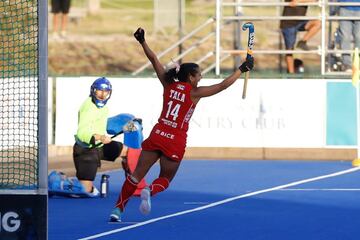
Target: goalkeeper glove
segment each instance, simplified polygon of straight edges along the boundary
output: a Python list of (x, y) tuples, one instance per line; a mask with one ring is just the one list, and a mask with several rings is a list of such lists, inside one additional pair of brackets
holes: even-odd
[(123, 129), (122, 129), (124, 133), (128, 133), (131, 132), (136, 131), (138, 130), (134, 122), (135, 121), (130, 120), (130, 121), (126, 123), (123, 127)]
[(245, 62), (243, 62), (241, 66), (240, 65), (239, 69), (242, 73), (252, 70), (254, 65), (254, 58), (251, 56), (247, 58)]
[(134, 36), (139, 43), (142, 44), (145, 40), (145, 33), (144, 29), (140, 28), (138, 28), (134, 34)]

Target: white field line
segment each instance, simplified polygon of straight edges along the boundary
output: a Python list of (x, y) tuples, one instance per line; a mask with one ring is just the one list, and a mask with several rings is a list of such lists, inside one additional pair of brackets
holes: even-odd
[(280, 189), (277, 191), (360, 191), (360, 188), (290, 188), (288, 189)]
[(360, 167), (355, 167), (353, 168), (337, 172), (330, 174), (302, 180), (274, 187), (253, 192), (229, 198), (216, 202), (203, 206), (171, 214), (156, 218), (128, 226), (101, 233), (97, 234), (87, 237), (79, 239), (80, 240), (87, 240), (94, 239), (105, 236), (120, 232), (139, 227), (146, 225), (166, 219), (187, 214), (199, 211), (210, 208), (230, 202), (240, 199), (269, 192), (278, 190), (298, 185), (305, 183), (312, 182), (323, 179), (337, 176), (360, 170)]
[(184, 205), (204, 205), (209, 204), (209, 202), (184, 202)]

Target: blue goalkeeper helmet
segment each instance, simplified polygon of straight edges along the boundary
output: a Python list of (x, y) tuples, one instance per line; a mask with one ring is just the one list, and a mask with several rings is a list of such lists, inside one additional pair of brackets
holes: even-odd
[[(104, 77), (102, 77), (97, 79), (96, 79), (91, 86), (90, 93), (90, 95), (93, 101), (98, 108), (100, 108), (104, 107), (109, 99), (110, 99), (112, 91), (112, 86), (109, 80)], [(109, 91), (109, 93), (105, 100), (100, 100), (97, 98), (96, 97), (96, 93), (95, 95), (96, 90), (102, 90)]]

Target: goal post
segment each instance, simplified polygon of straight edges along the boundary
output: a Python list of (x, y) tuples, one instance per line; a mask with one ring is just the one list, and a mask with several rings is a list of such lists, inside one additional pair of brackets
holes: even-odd
[(47, 17), (48, 11), (47, 0), (2, 0), (0, 4), (2, 27), (0, 34), (2, 46), (0, 50), (0, 82), (2, 90), (0, 96), (0, 228), (0, 239), (47, 239), (47, 127), (47, 114), (48, 110), (47, 101), (47, 83), (48, 79), (47, 68)]

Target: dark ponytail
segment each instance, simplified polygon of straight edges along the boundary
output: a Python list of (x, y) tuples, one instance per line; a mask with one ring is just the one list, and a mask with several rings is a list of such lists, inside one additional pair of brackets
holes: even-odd
[(166, 73), (166, 81), (170, 83), (176, 81), (174, 80), (178, 78), (178, 73), (176, 72), (176, 68), (173, 68), (169, 69)]
[(184, 63), (180, 65), (180, 68), (178, 72), (177, 73), (176, 68), (172, 68), (167, 71), (166, 74), (166, 78), (168, 82), (172, 82), (176, 80), (174, 79), (178, 79), (181, 82), (187, 82), (189, 74), (190, 74), (193, 76), (197, 73), (199, 72), (199, 65), (195, 63)]

